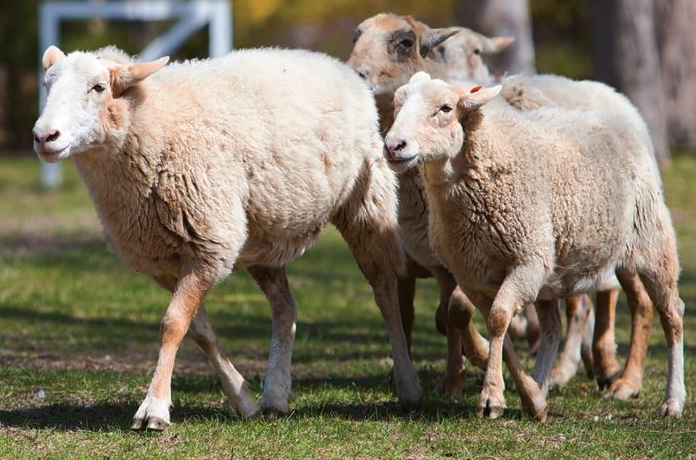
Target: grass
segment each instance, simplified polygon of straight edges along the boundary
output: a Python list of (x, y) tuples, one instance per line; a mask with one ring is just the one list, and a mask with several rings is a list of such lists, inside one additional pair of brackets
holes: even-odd
[[(42, 191), (37, 183), (38, 165), (34, 157), (0, 158), (0, 458), (418, 458), (693, 458), (696, 451), (695, 363), (696, 319), (696, 187), (696, 157), (681, 154), (664, 175), (666, 193), (679, 234), (683, 272), (680, 289), (687, 308), (685, 319), (685, 345), (688, 406), (681, 420), (662, 420), (655, 411), (665, 391), (666, 351), (658, 321), (654, 321), (642, 397), (630, 402), (606, 400), (589, 379), (579, 374), (566, 388), (552, 391), (549, 400), (551, 414), (546, 424), (539, 424), (522, 415), (515, 391), (505, 392), (509, 408), (500, 420), (478, 420), (473, 412), (484, 374), (470, 369), (465, 398), (458, 400), (430, 393), (444, 368), (445, 341), (432, 327), (436, 293), (433, 281), (419, 282), (413, 356), (426, 391), (421, 412), (403, 414), (385, 377), (390, 367), (388, 340), (369, 288), (336, 231), (326, 230), (313, 249), (289, 267), (289, 278), (300, 310), (294, 355), (292, 412), (287, 418), (242, 420), (229, 418), (222, 389), (202, 354), (186, 339), (179, 353), (173, 383), (173, 425), (164, 433), (134, 433), (126, 429), (147, 388), (156, 357), (159, 323), (169, 297), (146, 278), (131, 272), (101, 243), (98, 223), (87, 194), (71, 166), (65, 164), (66, 186), (58, 191)], [(260, 396), (270, 334), (268, 306), (249, 276), (239, 272), (212, 291), (206, 305), (224, 349)], [(620, 357), (627, 353), (629, 319), (623, 303), (616, 318)], [(522, 354), (529, 367), (532, 359)]]

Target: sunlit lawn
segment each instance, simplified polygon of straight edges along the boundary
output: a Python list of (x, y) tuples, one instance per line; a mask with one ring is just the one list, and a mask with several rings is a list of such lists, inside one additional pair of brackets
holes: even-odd
[[(593, 383), (580, 373), (566, 388), (552, 391), (549, 400), (551, 414), (546, 424), (538, 424), (521, 414), (519, 400), (509, 384), (506, 394), (509, 409), (500, 420), (477, 420), (474, 410), (483, 373), (471, 369), (465, 399), (439, 398), (430, 392), (444, 368), (445, 341), (434, 329), (435, 286), (431, 280), (419, 282), (413, 356), (426, 392), (421, 412), (403, 414), (386, 377), (390, 367), (388, 340), (371, 292), (338, 234), (329, 228), (310, 252), (289, 266), (290, 282), (300, 310), (294, 355), (292, 412), (287, 418), (243, 420), (228, 418), (224, 394), (202, 353), (187, 339), (180, 351), (173, 383), (173, 425), (164, 433), (133, 433), (126, 427), (144, 395), (156, 357), (159, 323), (169, 296), (144, 277), (133, 273), (105, 248), (92, 206), (71, 165), (65, 164), (66, 184), (60, 191), (43, 191), (38, 185), (38, 162), (29, 155), (17, 158), (0, 158), (0, 459), (39, 458), (374, 458), (535, 458), (559, 457), (578, 458), (684, 458), (696, 455), (696, 408), (692, 400), (695, 388), (696, 294), (696, 157), (678, 156), (664, 178), (666, 193), (680, 237), (680, 251), (683, 268), (680, 289), (686, 305), (685, 346), (688, 405), (681, 420), (660, 420), (655, 411), (664, 393), (667, 354), (658, 320), (654, 320), (643, 395), (628, 403), (604, 399)], [(246, 273), (236, 273), (211, 293), (206, 304), (224, 350), (260, 395), (270, 335), (270, 317), (265, 299)], [(619, 355), (627, 353), (629, 321), (625, 304), (620, 304), (617, 324)]]

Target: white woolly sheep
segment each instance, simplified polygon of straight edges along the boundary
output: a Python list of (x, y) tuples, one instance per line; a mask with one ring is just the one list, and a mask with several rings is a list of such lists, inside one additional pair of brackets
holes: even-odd
[(398, 309), (396, 288), (398, 272), (403, 269), (404, 257), (398, 238), (396, 179), (383, 160), (376, 110), (368, 87), (348, 66), (319, 53), (272, 49), (238, 51), (221, 58), (168, 65), (166, 57), (154, 62), (135, 63), (115, 48), (65, 54), (51, 46), (43, 56), (47, 94), (46, 107), (34, 126), (34, 148), (43, 160), (53, 162), (71, 157), (87, 187), (100, 217), (108, 245), (129, 266), (147, 275), (174, 294), (161, 323), (161, 345), (157, 365), (147, 396), (135, 414), (133, 428), (163, 429), (169, 422), (172, 371), (176, 352), (187, 329), (213, 363), (232, 408), (245, 417), (259, 411), (245, 381), (220, 350), (202, 304), (207, 292), (235, 269), (247, 269), (268, 298), (273, 317), (269, 362), (260, 409), (270, 414), (287, 412), (291, 386), (291, 355), (295, 329), (296, 308), (286, 278), (284, 265), (308, 248), (325, 225), (333, 223), (343, 235), (372, 288), (387, 327), (393, 355), (397, 390), (401, 403), (408, 408), (420, 403), (421, 393), (416, 372), (409, 358)]
[[(474, 80), (489, 82), (491, 77), (481, 55), (499, 52), (513, 40), (507, 37), (489, 38), (464, 28), (432, 29), (410, 17), (380, 14), (365, 21), (357, 27), (355, 46), (348, 62), (369, 82), (377, 96), (382, 131), (386, 132), (393, 121), (393, 91), (418, 70), (428, 71), (432, 75), (449, 81)], [(652, 312), (648, 296), (638, 279), (625, 286), (632, 315), (632, 334), (628, 362), (623, 374), (616, 360), (613, 321), (618, 293), (617, 288), (597, 293), (597, 317), (594, 341), (592, 335), (595, 324), (591, 302), (587, 297), (567, 299), (568, 334), (561, 358), (552, 375), (552, 384), (564, 384), (575, 374), (581, 357), (589, 376), (595, 375), (600, 388), (609, 387), (609, 394), (625, 399), (639, 395), (642, 384), (642, 373)], [(400, 177), (400, 220), (403, 241), (408, 255), (434, 274), (438, 282), (441, 300), (437, 316), (440, 330), (450, 327), (461, 330), (467, 355), (478, 365), (485, 364), (482, 355), (485, 343), (474, 330), (470, 320), (473, 306), (457, 289), (450, 300), (452, 320), (456, 326), (446, 324), (447, 298), (453, 284), (451, 277), (433, 257), (423, 216), (427, 215), (427, 203), (424, 199), (424, 186), (417, 171), (409, 171)], [(529, 77), (509, 77), (503, 80), (503, 96), (508, 103), (521, 110), (530, 110), (547, 105), (574, 107), (600, 108), (625, 116), (645, 137), (645, 145), (652, 145), (643, 119), (627, 98), (602, 83), (588, 81), (578, 82), (552, 75)], [(416, 270), (409, 270), (410, 276), (400, 280), (399, 291), (403, 318), (413, 318), (412, 305)], [(460, 394), (464, 382), (455, 370), (462, 367), (461, 360), (449, 355), (443, 390), (448, 393)], [(533, 349), (538, 343), (538, 327), (534, 321), (521, 325), (522, 317), (516, 316), (514, 331), (522, 330)], [(458, 338), (448, 336), (448, 350), (455, 350)], [(524, 310), (534, 320), (534, 310), (528, 306)], [(405, 325), (409, 346), (411, 322)]]
[(658, 180), (654, 158), (638, 132), (622, 118), (609, 112), (546, 107), (523, 113), (506, 107), (481, 109), (502, 90), (500, 86), (481, 90), (452, 85), (419, 72), (395, 94), (396, 119), (385, 140), (385, 154), (396, 171), (423, 165), (429, 208), (430, 233), (436, 252), (465, 291), (484, 312), (491, 337), (488, 365), (477, 409), (478, 416), (498, 417), (505, 406), (501, 363), (505, 347), (506, 360), (526, 408), (540, 420), (546, 417), (545, 389), (550, 369), (547, 356), (540, 350), (532, 380), (520, 368), (506, 333), (512, 315), (526, 303), (536, 301), (543, 306), (539, 320), (555, 323), (557, 299), (602, 289), (616, 275), (620, 280), (638, 274), (659, 314), (668, 345), (668, 374), (666, 395), (658, 411), (662, 416), (681, 416), (685, 398), (683, 367), (683, 303), (678, 294), (677, 283), (679, 269), (675, 235)]
[[(623, 278), (621, 284), (626, 294), (632, 319), (629, 354), (625, 368), (621, 369), (615, 358), (614, 315), (618, 294), (616, 289), (597, 293), (597, 313), (592, 351), (594, 355), (594, 373), (600, 388), (608, 387), (608, 394), (623, 400), (638, 396), (641, 392), (643, 373), (653, 313), (649, 296), (637, 276)], [(575, 81), (558, 75), (538, 75), (534, 76), (512, 76), (503, 78), (501, 94), (507, 103), (521, 110), (532, 110), (542, 107), (554, 106), (572, 108), (600, 109), (622, 118), (629, 124), (649, 152), (649, 156), (655, 163), (653, 170), (657, 183), (661, 182), (654, 153), (654, 149), (646, 123), (635, 106), (623, 95), (605, 84), (594, 81)], [(552, 381), (557, 384), (564, 384), (575, 374), (579, 353), (578, 344), (566, 346), (562, 358), (552, 374)], [(568, 340), (578, 340), (579, 331), (586, 326), (578, 321), (578, 316), (592, 313), (581, 307), (571, 320), (570, 316)], [(573, 359), (568, 355), (574, 353)]]

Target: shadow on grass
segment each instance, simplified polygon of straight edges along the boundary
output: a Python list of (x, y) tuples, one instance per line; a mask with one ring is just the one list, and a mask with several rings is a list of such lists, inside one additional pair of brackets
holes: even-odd
[[(360, 395), (384, 390), (391, 394), (391, 400), (387, 402), (332, 402), (329, 397), (315, 396), (311, 402), (291, 403), (291, 412), (287, 417), (293, 419), (313, 419), (319, 417), (326, 417), (354, 421), (385, 421), (395, 418), (410, 420), (438, 421), (449, 418), (466, 419), (476, 418), (474, 403), (480, 389), (480, 378), (473, 379), (467, 387), (464, 398), (440, 397), (427, 393), (419, 409), (414, 411), (405, 411), (396, 400), (396, 396), (387, 384), (385, 375), (377, 374), (357, 378), (337, 377), (294, 379), (294, 387), (297, 394), (308, 393), (312, 394), (325, 390), (345, 389), (362, 399)], [(44, 406), (0, 410), (0, 426), (24, 429), (54, 429), (68, 431), (78, 430), (98, 432), (127, 430), (139, 403), (133, 396), (126, 400), (114, 402), (102, 402), (87, 405), (67, 402), (58, 402)], [(203, 400), (194, 402), (177, 402), (170, 415), (173, 423), (195, 423), (199, 422), (238, 423), (238, 419), (228, 417), (226, 406), (207, 405)], [(210, 395), (210, 400), (219, 401), (220, 385), (215, 377), (198, 378), (176, 378), (173, 382), (173, 394), (176, 401), (186, 401), (186, 396), (205, 391)], [(506, 410), (504, 417), (508, 419), (519, 419), (525, 417), (521, 410), (513, 408)], [(436, 375), (427, 371), (424, 376), (424, 388), (429, 387)]]
[[(11, 410), (0, 410), (0, 425), (10, 427), (29, 429), (54, 429), (68, 431), (78, 430), (83, 431), (104, 432), (125, 430), (129, 429), (133, 416), (138, 408), (138, 404), (101, 403), (92, 405), (71, 405), (67, 403), (57, 403), (46, 406)], [(222, 409), (215, 407), (196, 406), (175, 408), (172, 412), (172, 420), (176, 422), (191, 418), (196, 418), (220, 420), (226, 418), (227, 414)]]

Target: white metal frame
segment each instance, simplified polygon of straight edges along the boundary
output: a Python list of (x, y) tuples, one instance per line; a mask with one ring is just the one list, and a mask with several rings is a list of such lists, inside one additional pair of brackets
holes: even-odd
[[(97, 18), (109, 20), (134, 21), (146, 22), (151, 21), (178, 20), (167, 32), (152, 41), (139, 55), (141, 60), (151, 60), (173, 53), (194, 33), (207, 25), (209, 26), (209, 56), (214, 57), (224, 55), (232, 49), (232, 15), (229, 0), (202, 0), (182, 1), (160, 0), (145, 0), (143, 1), (111, 1), (95, 3), (79, 1), (50, 1), (42, 3), (39, 8), (39, 68), (41, 72), (42, 53), (51, 45), (60, 45), (60, 22), (67, 20), (83, 20)], [(59, 164), (42, 163), (41, 182), (44, 187), (55, 188), (63, 181)], [(43, 109), (46, 95), (43, 85), (39, 84), (39, 114)]]

